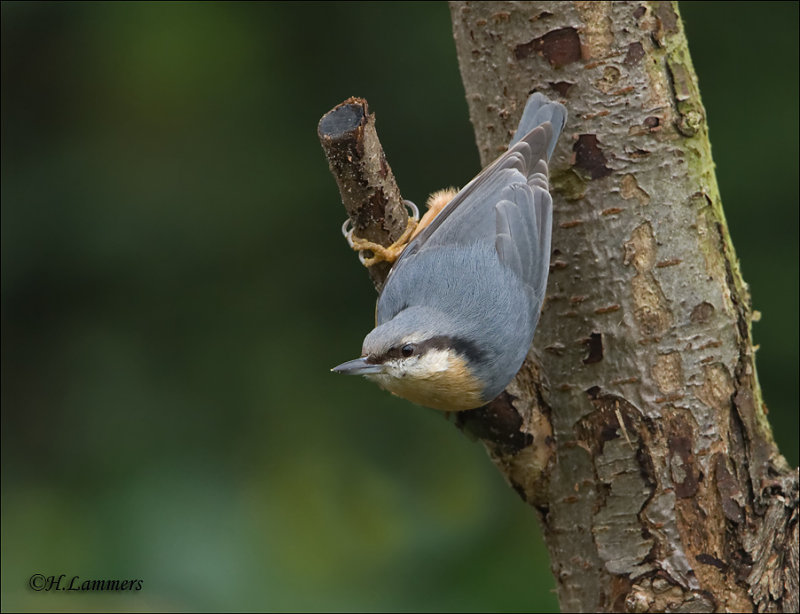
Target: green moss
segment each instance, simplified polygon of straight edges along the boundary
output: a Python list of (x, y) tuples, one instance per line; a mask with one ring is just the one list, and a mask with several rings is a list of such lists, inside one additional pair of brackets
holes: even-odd
[[(754, 413), (759, 430), (766, 441), (773, 443), (772, 431), (766, 416), (752, 349), (752, 310), (749, 289), (743, 278), (726, 220), (719, 191), (712, 155), (705, 109), (702, 103), (699, 87), (682, 22), (679, 18), (677, 30), (664, 36), (662, 41), (666, 54), (666, 67), (669, 72), (676, 109), (679, 115), (676, 127), (679, 133), (693, 141), (682, 148), (689, 154), (685, 159), (690, 176), (694, 177), (710, 207), (701, 209), (698, 215), (698, 229), (701, 234), (700, 247), (703, 252), (710, 274), (723, 276), (728, 286), (740, 331), (740, 360), (737, 376), (746, 378), (748, 373), (752, 373), (752, 386), (755, 409)], [(677, 2), (673, 2), (674, 11), (680, 16)]]
[(576, 201), (584, 198), (587, 187), (587, 180), (580, 176), (573, 167), (565, 171), (551, 174), (550, 183), (560, 195), (569, 201)]

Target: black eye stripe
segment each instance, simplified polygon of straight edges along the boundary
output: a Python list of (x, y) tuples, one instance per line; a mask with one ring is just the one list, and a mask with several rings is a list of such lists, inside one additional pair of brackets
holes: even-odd
[(409, 357), (413, 355), (422, 355), (431, 349), (442, 350), (452, 350), (464, 356), (471, 362), (478, 362), (484, 359), (486, 355), (476, 344), (461, 337), (439, 335), (441, 336), (435, 336), (416, 344), (408, 343), (401, 346), (395, 346), (388, 349), (385, 354), (375, 361), (381, 363), (388, 359)]
[(417, 345), (408, 343), (398, 347), (397, 346), (389, 348), (383, 356), (383, 360), (395, 358), (408, 357), (412, 356), (415, 352)]
[(430, 349), (451, 349), (464, 356), (472, 362), (479, 362), (485, 358), (485, 352), (472, 342), (461, 337), (440, 335), (433, 337), (419, 344), (418, 351), (421, 354)]

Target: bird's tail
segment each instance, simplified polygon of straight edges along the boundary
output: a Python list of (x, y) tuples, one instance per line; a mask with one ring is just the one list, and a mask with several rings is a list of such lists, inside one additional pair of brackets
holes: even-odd
[(552, 126), (553, 132), (547, 147), (547, 156), (548, 162), (552, 154), (559, 136), (567, 120), (567, 109), (561, 104), (550, 100), (542, 94), (537, 92), (532, 94), (528, 99), (517, 129), (509, 145), (509, 149), (539, 125), (549, 121)]

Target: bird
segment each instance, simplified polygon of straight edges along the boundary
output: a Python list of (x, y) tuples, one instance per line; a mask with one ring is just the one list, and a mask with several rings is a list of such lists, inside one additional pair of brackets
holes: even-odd
[(520, 369), (531, 345), (545, 295), (551, 250), (552, 200), (549, 190), (548, 164), (567, 119), (567, 108), (537, 92), (530, 95), (508, 149), (459, 191), (445, 191), (434, 195), (440, 209), (413, 230), (410, 241), (399, 253), (377, 300), (375, 328), (364, 337), (361, 356), (332, 368), (333, 372), (365, 377), (392, 393), (419, 405), (448, 412), (469, 410), (485, 405), (501, 393)]

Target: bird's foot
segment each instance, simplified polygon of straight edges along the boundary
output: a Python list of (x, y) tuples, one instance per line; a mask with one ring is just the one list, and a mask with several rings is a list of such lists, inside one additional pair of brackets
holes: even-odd
[[(349, 217), (342, 226), (342, 232), (351, 248), (359, 253), (359, 259), (365, 267), (370, 267), (380, 262), (394, 263), (402, 253), (407, 245), (424, 229), (428, 226), (457, 193), (457, 190), (451, 187), (434, 192), (426, 202), (427, 210), (421, 219), (416, 205), (412, 202), (407, 200), (403, 201), (410, 210), (407, 227), (397, 241), (386, 247), (374, 242), (355, 236)], [(371, 251), (374, 255), (368, 258), (364, 256), (364, 251)]]
[[(342, 226), (342, 232), (352, 250), (359, 251), (359, 260), (367, 268), (384, 261), (391, 263), (395, 262), (416, 233), (419, 221), (419, 213), (415, 204), (405, 199), (404, 203), (411, 211), (406, 228), (401, 236), (389, 246), (384, 246), (374, 242), (355, 236), (349, 217)], [(371, 251), (374, 255), (368, 258), (364, 256), (364, 251)]]

